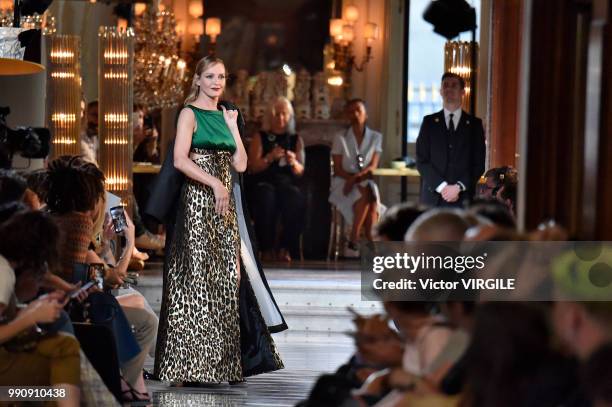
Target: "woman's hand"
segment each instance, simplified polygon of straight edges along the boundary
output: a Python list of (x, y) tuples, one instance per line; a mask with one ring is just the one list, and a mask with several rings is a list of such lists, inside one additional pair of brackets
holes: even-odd
[(277, 161), (282, 158), (285, 157), (285, 150), (279, 146), (275, 146), (274, 149), (269, 152), (267, 156), (271, 157), (271, 162)]
[[(59, 301), (65, 298), (67, 302), (71, 299), (69, 295), (77, 291), (77, 296), (73, 298), (82, 303), (88, 297), (89, 293), (87, 290), (81, 290), (80, 288), (83, 282), (79, 282), (75, 284), (71, 284), (71, 289), (67, 291), (55, 291), (63, 294), (62, 297), (55, 298)], [(54, 293), (49, 293), (48, 296), (50, 296)]]
[(64, 304), (57, 301), (57, 300), (49, 298), (41, 298), (30, 303), (24, 311), (24, 317), (28, 318), (31, 324), (40, 323), (51, 323), (58, 319)]
[(238, 110), (228, 110), (223, 106), (221, 106), (221, 107), (225, 121), (227, 125), (230, 129), (231, 130), (235, 129), (236, 130), (238, 129), (237, 122), (238, 114)]
[(412, 374), (405, 371), (401, 368), (395, 368), (390, 373), (388, 382), (390, 387), (402, 390), (407, 390), (415, 386), (416, 381), (417, 377)]
[(127, 277), (127, 272), (121, 273), (118, 269), (114, 267), (110, 267), (105, 274), (104, 281), (107, 286), (114, 288), (120, 286), (124, 284), (123, 278)]
[(356, 182), (356, 180), (355, 176), (351, 176), (345, 180), (343, 191), (344, 195), (346, 196), (350, 193), (354, 186)]
[(221, 181), (217, 180), (217, 182), (213, 184), (212, 189), (213, 187), (213, 191), (215, 198), (215, 209), (216, 213), (221, 215), (225, 215), (229, 207), (229, 191)]
[(289, 165), (292, 166), (297, 162), (297, 156), (295, 152), (290, 150), (287, 150), (285, 155), (286, 157), (286, 159)]

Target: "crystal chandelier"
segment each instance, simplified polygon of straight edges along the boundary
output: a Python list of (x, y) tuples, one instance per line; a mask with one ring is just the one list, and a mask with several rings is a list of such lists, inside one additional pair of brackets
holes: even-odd
[(174, 14), (169, 11), (160, 11), (154, 6), (148, 6), (145, 11), (136, 16), (134, 24), (135, 38), (134, 80), (134, 101), (150, 109), (173, 107), (179, 104), (183, 96), (186, 82), (186, 62), (179, 57), (180, 41), (176, 31), (176, 23)]

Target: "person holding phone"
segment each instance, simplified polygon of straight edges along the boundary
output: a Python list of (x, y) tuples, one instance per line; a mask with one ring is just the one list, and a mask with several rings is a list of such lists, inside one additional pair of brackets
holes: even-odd
[[(33, 211), (22, 211), (15, 214), (0, 226), (0, 235), (12, 237), (0, 240), (0, 386), (50, 386), (67, 391), (67, 397), (57, 402), (59, 406), (79, 406), (81, 401), (80, 380), (80, 344), (74, 337), (63, 332), (45, 333), (38, 326), (56, 322), (60, 317), (67, 300), (63, 292), (56, 292), (33, 299), (42, 285), (45, 273), (49, 265), (53, 266), (57, 260), (58, 250), (56, 238), (59, 232), (58, 227), (46, 213)], [(20, 303), (22, 301), (31, 301), (27, 306)]]
[[(255, 229), (262, 254), (262, 260), (274, 260), (291, 261), (292, 257), (299, 257), (299, 238), (304, 226), (302, 221), (305, 208), (305, 198), (297, 184), (304, 171), (304, 145), (302, 140), (295, 132), (295, 124), (294, 111), (290, 101), (284, 97), (278, 97), (267, 109), (261, 131), (256, 134), (249, 146), (249, 187), (247, 192), (255, 223)], [(280, 217), (282, 232), (279, 243), (280, 249), (277, 257), (274, 247), (277, 227), (277, 222)]]
[[(190, 92), (178, 119), (177, 132), (173, 153), (173, 167), (184, 175), (174, 226), (171, 246), (166, 259), (163, 304), (155, 364), (155, 377), (181, 385), (187, 382), (215, 383), (224, 382), (234, 383), (243, 381), (244, 375), (280, 369), (283, 365), (256, 302), (249, 304), (248, 311), (239, 308), (240, 299), (249, 282), (242, 271), (250, 266), (244, 260), (248, 236), (239, 232), (243, 216), (233, 188), (232, 171), (243, 173), (247, 166), (247, 155), (240, 136), (237, 110), (228, 109), (218, 101), (226, 85), (226, 70), (223, 61), (213, 56), (206, 56), (197, 63)], [(259, 325), (250, 327), (249, 332), (241, 332), (245, 319), (254, 317)], [(244, 353), (240, 345), (249, 340), (256, 340), (255, 346)], [(241, 357), (254, 352), (261, 356), (257, 361)], [(250, 363), (257, 363), (262, 367), (254, 370)], [(262, 362), (271, 362), (264, 366)]]

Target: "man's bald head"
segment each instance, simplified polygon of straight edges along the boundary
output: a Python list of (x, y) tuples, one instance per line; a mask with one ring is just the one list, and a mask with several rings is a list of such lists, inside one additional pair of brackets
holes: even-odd
[(463, 211), (456, 209), (431, 209), (417, 218), (407, 231), (404, 238), (405, 241), (461, 241), (470, 225), (465, 218)]

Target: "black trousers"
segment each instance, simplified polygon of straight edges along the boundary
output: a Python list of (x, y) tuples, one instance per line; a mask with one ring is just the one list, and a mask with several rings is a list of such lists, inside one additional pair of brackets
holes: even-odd
[(260, 250), (266, 251), (274, 248), (277, 227), (277, 222), (280, 216), (282, 232), (280, 239), (280, 248), (287, 249), (293, 258), (299, 257), (299, 237), (304, 227), (305, 199), (303, 194), (297, 186), (287, 181), (275, 182), (259, 181), (254, 183), (249, 190), (249, 198), (252, 216), (255, 224), (255, 230)]

